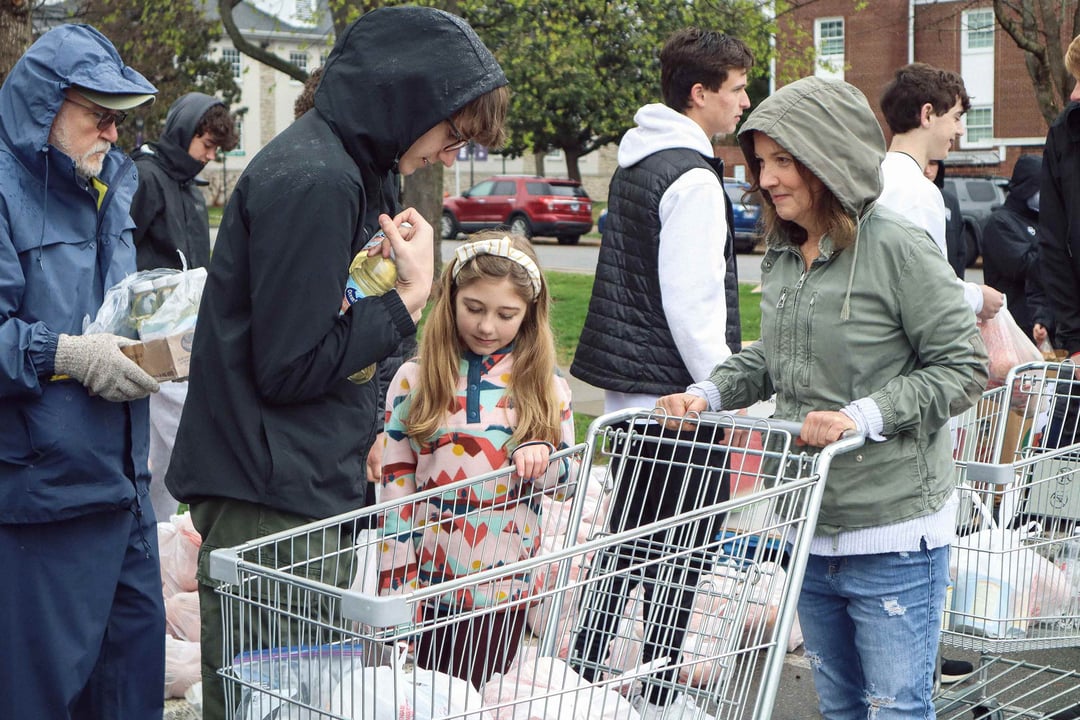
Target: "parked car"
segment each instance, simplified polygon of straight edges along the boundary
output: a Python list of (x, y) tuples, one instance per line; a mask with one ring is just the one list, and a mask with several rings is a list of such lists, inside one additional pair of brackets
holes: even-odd
[(486, 179), (461, 194), (444, 199), (441, 230), (443, 238), (454, 238), (460, 232), (468, 233), (491, 228), (506, 227), (512, 232), (530, 238), (535, 235), (557, 237), (559, 244), (570, 245), (577, 244), (581, 235), (592, 230), (592, 202), (581, 183), (571, 179), (530, 176), (499, 175)]
[(760, 199), (757, 193), (749, 194), (750, 184), (733, 178), (724, 178), (725, 189), (733, 207), (734, 223), (734, 244), (736, 252), (743, 253), (748, 253), (753, 251), (761, 236), (760, 219), (761, 212)]
[(946, 176), (945, 181), (946, 188), (951, 190), (956, 194), (964, 220), (963, 232), (966, 246), (966, 260), (968, 268), (973, 265), (981, 253), (981, 241), (982, 233), (992, 211), (1005, 202), (1008, 178), (993, 176)]
[[(747, 195), (751, 184), (731, 178), (724, 178), (725, 189), (733, 206), (734, 224), (734, 244), (736, 252), (743, 253), (752, 252), (760, 237), (760, 229), (759, 224), (761, 208), (758, 194)], [(602, 234), (606, 224), (607, 208), (601, 212), (597, 222), (598, 231)]]

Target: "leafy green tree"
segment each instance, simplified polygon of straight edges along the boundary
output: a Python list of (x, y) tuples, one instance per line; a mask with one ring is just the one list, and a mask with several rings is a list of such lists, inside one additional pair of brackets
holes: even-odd
[[(205, 17), (201, 3), (170, 0), (84, 0), (75, 10), (71, 19), (92, 24), (114, 43), (125, 63), (138, 70), (159, 89), (156, 102), (135, 112), (135, 117), (143, 121), (143, 133), (148, 140), (156, 138), (163, 127), (165, 115), (173, 101), (187, 92), (198, 91), (221, 97), (228, 106), (239, 100), (240, 90), (232, 76), (230, 65), (225, 61), (211, 59), (211, 44), (221, 36), (221, 25)], [(121, 129), (126, 133), (134, 133), (134, 124), (131, 120)], [(125, 144), (133, 144), (135, 139), (133, 134), (121, 140)]]
[(505, 150), (510, 156), (562, 149), (570, 176), (580, 180), (579, 158), (618, 139), (632, 126), (634, 113), (643, 104), (660, 100), (660, 49), (668, 36), (677, 29), (691, 25), (719, 29), (747, 40), (760, 60), (755, 73), (762, 74), (767, 65), (769, 20), (762, 12), (760, 0), (715, 0), (711, 2), (683, 3), (666, 0), (636, 0), (632, 2), (608, 2), (604, 0), (506, 0), (495, 4), (484, 0), (460, 0), (459, 9), (501, 61), (514, 94), (509, 118), (510, 140)]

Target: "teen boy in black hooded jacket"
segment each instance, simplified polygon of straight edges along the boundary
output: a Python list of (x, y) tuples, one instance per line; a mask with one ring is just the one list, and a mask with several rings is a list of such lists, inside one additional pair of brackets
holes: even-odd
[[(215, 673), (222, 656), (222, 619), (208, 565), (210, 551), (369, 504), (371, 485), (365, 480), (364, 457), (380, 426), (376, 383), (354, 384), (347, 377), (392, 353), (404, 336), (411, 335), (430, 291), (433, 274), (433, 230), (411, 207), (392, 219), (385, 213), (383, 183), (393, 169), (405, 176), (436, 161), (451, 166), (459, 149), (469, 138), (488, 146), (500, 144), (508, 96), (504, 72), (470, 27), (458, 17), (430, 8), (387, 6), (364, 15), (341, 34), (324, 67), (313, 108), (275, 138), (254, 158), (239, 180), (223, 218), (197, 322), (187, 399), (166, 481), (171, 493), (191, 506), (193, 521), (203, 538), (199, 561), (204, 719), (224, 717), (223, 689)], [(385, 230), (396, 254), (399, 276), (396, 292), (361, 300), (339, 316), (349, 263), (379, 225)]]

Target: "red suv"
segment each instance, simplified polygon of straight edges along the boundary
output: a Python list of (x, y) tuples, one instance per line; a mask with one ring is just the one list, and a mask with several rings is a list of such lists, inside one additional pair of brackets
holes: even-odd
[(530, 238), (534, 235), (557, 237), (559, 244), (571, 245), (578, 243), (581, 234), (589, 232), (592, 228), (592, 203), (585, 190), (578, 181), (570, 179), (504, 175), (491, 177), (477, 184), (459, 196), (444, 198), (441, 230), (443, 238), (454, 238), (460, 232), (468, 233), (487, 228), (507, 227), (512, 232)]

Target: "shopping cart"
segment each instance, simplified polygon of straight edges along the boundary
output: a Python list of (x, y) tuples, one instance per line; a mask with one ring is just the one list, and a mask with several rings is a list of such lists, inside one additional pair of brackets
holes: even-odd
[[(1080, 667), (1057, 668), (1027, 661), (1024, 652), (1080, 647), (1080, 444), (1051, 447), (1071, 440), (1075, 421), (1074, 379), (1071, 364), (1039, 363), (1016, 367), (1004, 386), (988, 391), (979, 405), (962, 418), (956, 456), (959, 495), (958, 538), (951, 552), (950, 569), (954, 581), (943, 618), (942, 645), (980, 653), (974, 674), (937, 695), (938, 718), (1080, 718)], [(981, 439), (964, 447), (964, 430)]]
[(1012, 369), (1003, 385), (987, 390), (980, 401), (956, 418), (952, 425), (955, 459), (960, 462), (1007, 463), (1024, 456), (1034, 449), (1053, 447), (1071, 442), (1071, 438), (1080, 437), (1080, 383), (1075, 376), (1073, 363), (1041, 362), (1023, 364)]
[[(222, 676), (232, 717), (247, 720), (278, 718), (485, 718), (602, 718), (638, 720), (646, 692), (654, 686), (668, 689), (666, 718), (769, 718), (772, 709), (824, 483), (833, 455), (861, 446), (862, 438), (847, 438), (811, 456), (795, 449), (791, 425), (724, 415), (670, 421), (681, 426), (669, 436), (649, 433), (669, 419), (654, 412), (627, 411), (601, 417), (590, 427), (586, 443), (553, 456), (552, 467), (569, 459), (581, 468), (557, 489), (569, 499), (550, 503), (524, 485), (514, 503), (525, 503), (535, 512), (565, 514), (567, 541), (542, 553), (389, 596), (377, 595), (374, 576), (386, 540), (381, 529), (404, 511), (414, 518), (416, 536), (455, 529), (426, 521), (428, 511), (515, 481), (508, 471), (494, 472), (212, 553), (211, 575), (220, 585), (224, 627), (243, 626), (243, 633), (226, 633)], [(635, 620), (625, 601), (610, 643), (597, 661), (576, 656), (571, 646), (583, 628), (583, 616), (620, 581), (630, 597), (644, 577), (666, 588), (668, 602), (679, 602), (683, 593), (697, 597), (681, 655), (645, 660), (633, 649)], [(591, 478), (611, 496), (636, 479), (634, 469), (642, 458), (662, 468), (675, 487), (728, 466), (728, 492), (703, 504), (688, 503), (674, 515), (613, 532), (607, 525), (583, 520), (584, 488)], [(528, 589), (485, 606), (475, 599), (490, 596), (506, 585)], [(515, 618), (530, 613), (545, 619), (537, 634)], [(492, 636), (500, 648), (517, 646), (516, 656), (491, 659)], [(647, 549), (617, 563), (607, 561), (626, 547)], [(483, 513), (507, 510), (506, 505), (482, 508), (469, 527), (483, 526)], [(310, 559), (295, 562), (298, 548)], [(421, 561), (411, 571), (426, 572)]]

